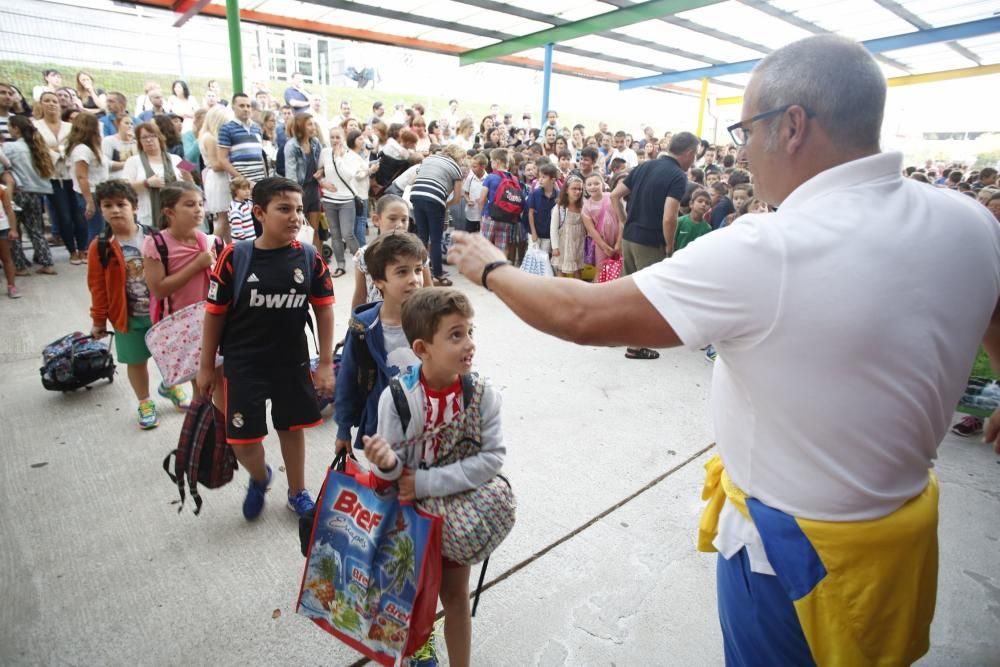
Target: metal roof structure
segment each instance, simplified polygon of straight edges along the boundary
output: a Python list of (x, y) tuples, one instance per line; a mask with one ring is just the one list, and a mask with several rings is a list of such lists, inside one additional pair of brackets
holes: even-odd
[[(748, 80), (752, 63), (787, 43), (813, 34), (836, 33), (865, 42), (882, 41), (877, 57), (888, 79), (951, 72), (964, 76), (1000, 72), (1000, 8), (994, 0), (832, 0), (572, 0), (394, 0), (382, 3), (374, 0), (228, 0), (239, 7), (241, 20), (367, 42), (373, 42), (459, 56), (463, 65), (487, 60), (516, 66), (543, 69), (546, 44), (553, 43), (552, 72), (621, 83), (622, 89), (640, 86), (698, 95), (698, 80), (708, 77), (707, 96), (718, 98), (738, 96)], [(226, 0), (137, 0), (141, 4), (170, 8), (181, 14), (226, 16)], [(935, 31), (955, 25), (950, 33), (935, 36)]]

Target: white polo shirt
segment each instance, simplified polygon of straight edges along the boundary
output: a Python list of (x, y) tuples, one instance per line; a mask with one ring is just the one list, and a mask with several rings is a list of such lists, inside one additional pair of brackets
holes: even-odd
[(737, 223), (697, 239), (673, 257), (634, 275), (636, 285), (688, 347), (696, 349), (712, 343), (720, 355), (714, 367), (711, 408), (720, 453), (730, 477), (749, 495), (777, 509), (802, 518), (839, 521), (869, 520), (887, 515), (925, 488), (938, 445), (947, 429), (1000, 292), (1000, 226), (984, 206), (966, 196), (901, 177), (902, 155), (886, 152), (827, 170), (798, 187), (775, 213), (742, 216)]

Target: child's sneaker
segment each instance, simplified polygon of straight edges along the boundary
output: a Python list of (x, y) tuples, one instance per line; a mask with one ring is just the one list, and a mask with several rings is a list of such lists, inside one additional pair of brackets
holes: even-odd
[(951, 432), (963, 437), (970, 437), (982, 433), (984, 424), (983, 419), (970, 415), (968, 415), (951, 427)]
[(168, 399), (172, 402), (176, 409), (183, 412), (187, 410), (190, 406), (190, 402), (184, 390), (178, 385), (167, 387), (161, 382), (158, 388), (158, 394), (163, 397)]
[(713, 345), (708, 345), (705, 349), (705, 356), (708, 361), (715, 362), (718, 356), (715, 350)]
[(140, 402), (138, 408), (138, 424), (141, 429), (146, 430), (155, 428), (159, 425), (159, 421), (155, 404), (151, 399), (147, 399)]
[(311, 510), (315, 508), (315, 503), (306, 489), (301, 489), (299, 493), (293, 496), (289, 494), (287, 498), (287, 507), (301, 517)]
[(244, 516), (248, 521), (256, 519), (260, 514), (263, 508), (265, 499), (265, 494), (271, 481), (272, 475), (272, 470), (270, 466), (266, 465), (267, 476), (265, 482), (260, 482), (250, 479), (246, 496), (243, 505), (243, 512)]
[(17, 287), (13, 285), (8, 285), (7, 290), (7, 296), (12, 299), (17, 299), (22, 297), (22, 296)]
[(409, 658), (408, 667), (438, 667), (438, 662), (435, 649), (434, 633), (432, 632), (426, 643), (421, 647)]

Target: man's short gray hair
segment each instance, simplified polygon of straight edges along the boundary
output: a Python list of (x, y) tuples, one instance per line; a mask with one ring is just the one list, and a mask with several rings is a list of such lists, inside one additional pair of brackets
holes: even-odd
[(681, 132), (672, 136), (671, 140), (668, 147), (668, 153), (675, 156), (679, 156), (698, 146), (700, 142), (699, 138), (694, 134), (690, 132)]
[[(765, 57), (753, 70), (753, 77), (756, 81), (757, 114), (792, 104), (799, 105), (813, 113), (832, 140), (844, 148), (878, 148), (885, 105), (887, 84), (884, 76), (871, 54), (857, 42), (837, 35), (819, 35), (800, 40), (779, 49)], [(770, 124), (772, 132), (779, 126), (775, 119)]]

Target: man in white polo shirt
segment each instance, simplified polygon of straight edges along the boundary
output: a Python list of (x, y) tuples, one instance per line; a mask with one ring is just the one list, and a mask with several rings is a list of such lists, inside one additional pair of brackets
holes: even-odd
[[(503, 256), (479, 236), (456, 234), (449, 258), (469, 278), (486, 285), (529, 325), (580, 344), (699, 348), (713, 342), (720, 357), (714, 368), (712, 410), (720, 456), (707, 463), (710, 500), (700, 526), (699, 549), (718, 551), (717, 590), (727, 665), (909, 664), (927, 652), (937, 586), (937, 480), (930, 470), (981, 340), (995, 360), (1000, 347), (1000, 225), (972, 199), (901, 177), (902, 155), (880, 152), (879, 141), (886, 91), (885, 77), (866, 49), (846, 39), (823, 34), (775, 50), (757, 65), (745, 93), (742, 120), (729, 129), (753, 172), (755, 195), (779, 209), (776, 213), (743, 215), (738, 223), (698, 239), (676, 255), (631, 276), (598, 286), (532, 277), (505, 264)], [(986, 438), (995, 438), (1000, 417), (994, 414)]]

